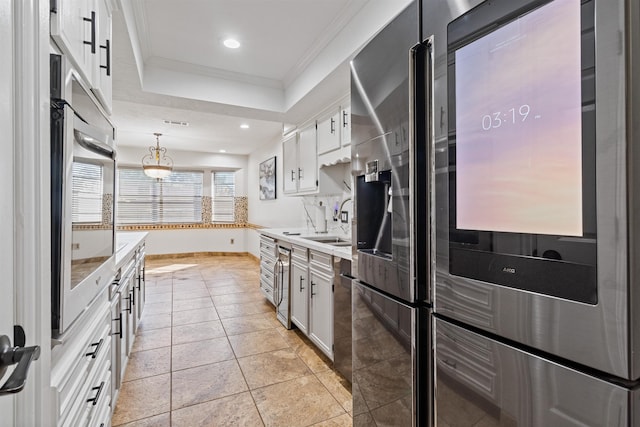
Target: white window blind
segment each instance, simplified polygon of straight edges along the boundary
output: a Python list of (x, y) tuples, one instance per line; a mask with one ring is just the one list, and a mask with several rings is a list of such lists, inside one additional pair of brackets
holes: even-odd
[(234, 198), (235, 194), (235, 172), (221, 171), (214, 171), (212, 174), (212, 186), (213, 190), (212, 203), (212, 222), (234, 222), (235, 220)]
[(118, 209), (118, 219), (120, 223), (127, 224), (198, 223), (202, 221), (203, 172), (195, 171), (174, 171), (166, 178), (160, 180), (146, 176), (142, 169), (124, 168), (119, 168), (118, 173), (119, 182)]
[(72, 223), (102, 223), (103, 172), (102, 166), (94, 164), (78, 162), (77, 161), (72, 163)]

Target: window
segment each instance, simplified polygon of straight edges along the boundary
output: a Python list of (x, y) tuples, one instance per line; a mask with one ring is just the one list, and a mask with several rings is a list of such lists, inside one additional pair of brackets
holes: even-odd
[(72, 165), (72, 223), (102, 223), (103, 171), (101, 165), (89, 163), (83, 163), (75, 161)]
[(234, 198), (235, 194), (235, 172), (231, 171), (214, 171), (212, 174), (212, 222), (234, 222), (235, 220)]
[(118, 172), (119, 183), (118, 212), (118, 221), (123, 224), (157, 224), (180, 223), (198, 223), (202, 221), (203, 172), (193, 171), (173, 171), (168, 177), (161, 180), (151, 178), (145, 175), (142, 169), (120, 168)]

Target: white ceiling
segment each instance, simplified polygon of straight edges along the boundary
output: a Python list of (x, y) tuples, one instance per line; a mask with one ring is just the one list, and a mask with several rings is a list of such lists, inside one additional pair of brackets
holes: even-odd
[[(114, 68), (113, 76), (114, 96), (113, 119), (118, 129), (118, 143), (124, 146), (147, 147), (154, 142), (153, 132), (162, 132), (161, 145), (171, 150), (214, 152), (224, 149), (231, 154), (247, 154), (280, 137), (285, 127), (307, 120), (328, 105), (348, 96), (349, 86), (348, 62), (362, 45), (408, 4), (410, 0), (180, 0), (118, 0), (113, 20)], [(226, 37), (234, 37), (242, 44), (239, 49), (231, 50), (221, 44)], [(189, 126), (167, 125), (162, 120), (189, 122)], [(240, 129), (242, 123), (248, 124), (250, 129)]]

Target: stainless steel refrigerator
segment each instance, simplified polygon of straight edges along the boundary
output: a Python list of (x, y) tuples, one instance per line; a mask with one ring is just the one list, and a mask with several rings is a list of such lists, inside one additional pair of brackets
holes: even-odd
[(414, 119), (424, 112), (423, 80), (415, 77), (424, 72), (422, 48), (419, 44), (419, 6), (415, 1), (368, 43), (351, 62), (352, 164), (355, 187), (352, 273), (355, 278), (352, 293), (352, 361), (353, 426), (395, 425), (403, 426), (431, 424), (431, 371), (429, 262), (428, 223), (422, 219), (429, 217), (428, 198), (415, 196), (427, 192), (429, 170), (424, 137), (425, 121)]
[(422, 0), (422, 37), (430, 52), (423, 80), (431, 97), (426, 100), (427, 115), (433, 126), (426, 142), (435, 159), (435, 284), (434, 288), (435, 418), (436, 425), (531, 426), (640, 426), (640, 261), (640, 199), (637, 195), (640, 182), (639, 57), (640, 2), (636, 0), (490, 0)]

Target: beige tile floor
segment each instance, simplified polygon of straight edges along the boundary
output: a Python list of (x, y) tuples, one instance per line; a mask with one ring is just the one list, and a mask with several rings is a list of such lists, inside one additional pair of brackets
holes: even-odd
[(248, 256), (217, 256), (168, 259), (147, 261), (147, 300), (112, 421), (113, 426), (141, 427), (254, 426), (352, 426), (352, 403), (349, 383), (332, 369), (331, 362), (297, 330), (288, 331), (276, 320), (274, 309), (259, 292), (259, 264)]

